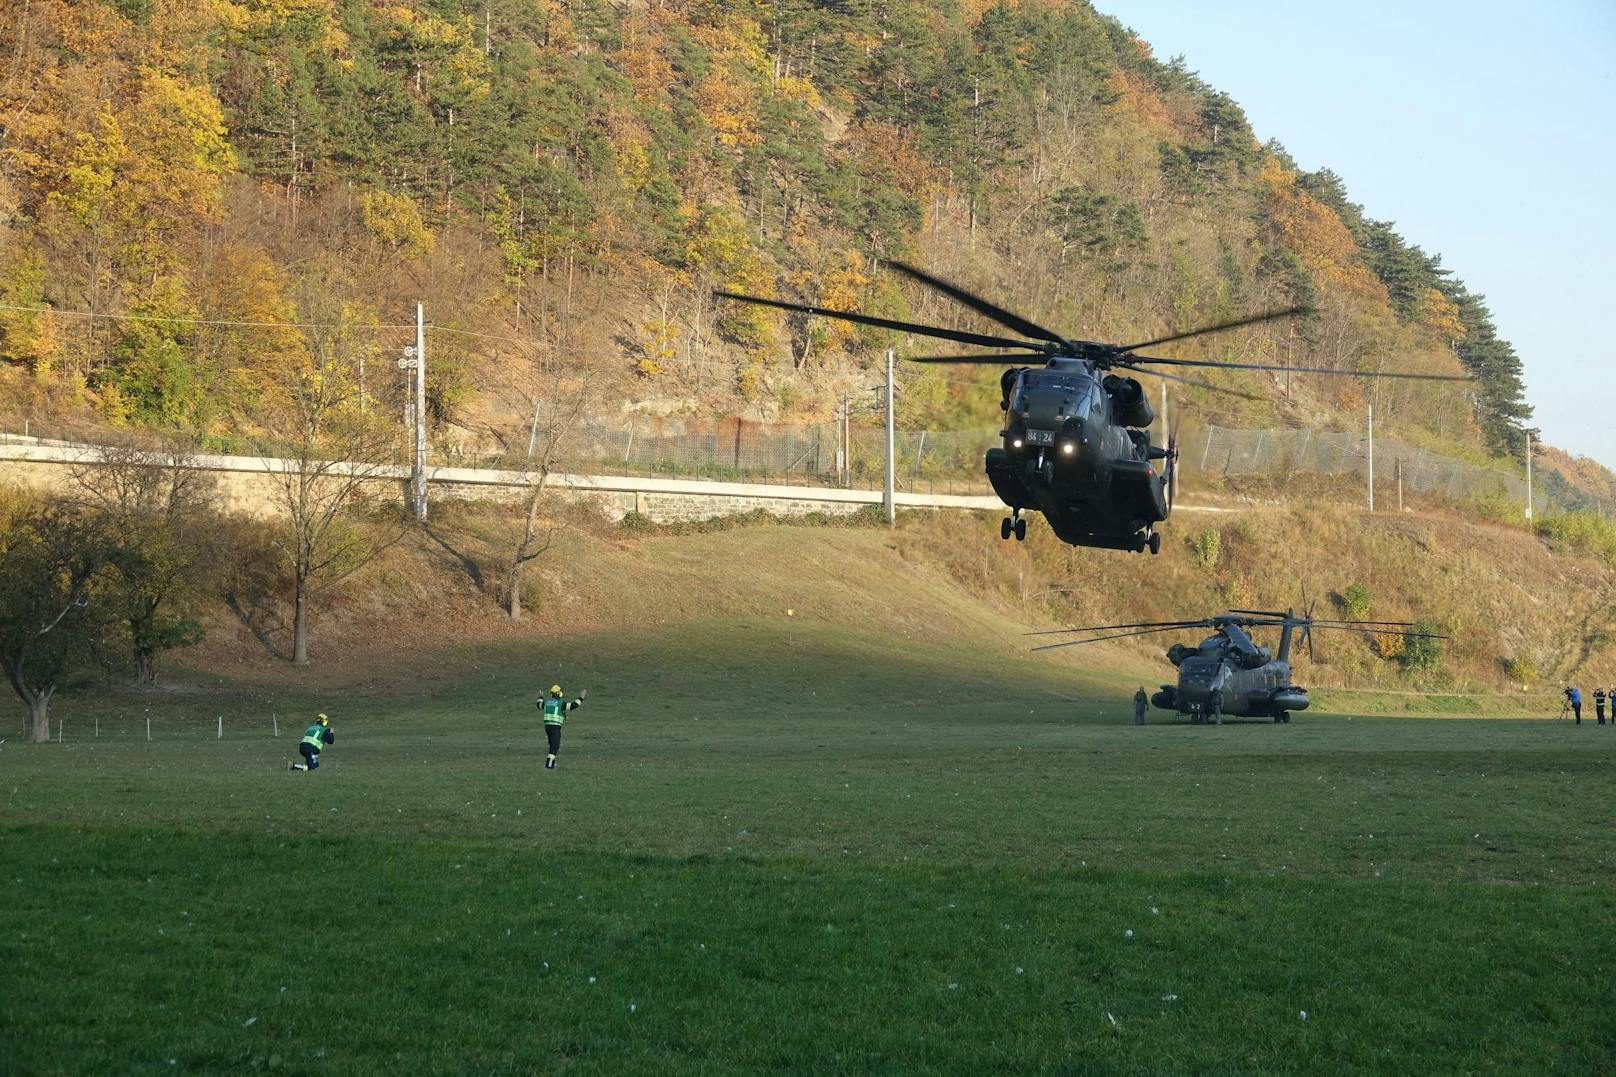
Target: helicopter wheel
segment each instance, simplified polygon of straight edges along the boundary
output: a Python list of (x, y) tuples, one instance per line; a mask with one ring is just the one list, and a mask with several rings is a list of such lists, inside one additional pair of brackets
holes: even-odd
[(1009, 540), (1013, 527), (1013, 523), (1010, 517), (1004, 517), (1001, 522), (1001, 540)]
[(1024, 541), (1026, 534), (1026, 520), (1019, 518), (1014, 521), (1013, 529), (1014, 535), (1017, 541)]
[(1152, 532), (1148, 540), (1148, 546), (1152, 555), (1158, 555), (1161, 547), (1161, 534), (1158, 532)]

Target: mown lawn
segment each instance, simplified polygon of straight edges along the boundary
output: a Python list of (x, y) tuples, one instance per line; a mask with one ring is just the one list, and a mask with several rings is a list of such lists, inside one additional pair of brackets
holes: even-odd
[[(1126, 686), (1017, 658), (961, 655), (948, 647), (728, 623), (688, 626), (676, 640), (622, 637), (460, 654), (451, 677), (385, 681), (335, 697), (275, 700), (282, 736), (274, 740), (259, 688), (68, 702), (62, 743), (0, 746), (0, 877), (10, 922), (0, 937), (0, 1070), (7, 1073), (284, 1072), (310, 1073), (1131, 1072), (1610, 1072), (1616, 1065), (1616, 846), (1609, 815), (1616, 729), (1549, 721), (1427, 720), (1301, 715), (1290, 725), (1126, 725)], [(561, 768), (547, 773), (532, 698), (554, 679), (591, 695), (567, 726)], [(297, 733), (315, 706), (335, 716), (338, 741), (315, 776), (286, 773)]]

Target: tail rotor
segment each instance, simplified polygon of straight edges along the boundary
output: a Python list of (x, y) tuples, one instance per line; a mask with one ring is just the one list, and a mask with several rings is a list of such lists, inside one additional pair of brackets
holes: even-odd
[(1177, 438), (1177, 432), (1176, 427), (1169, 432), (1167, 448), (1164, 481), (1167, 507), (1169, 515), (1176, 501), (1178, 480), (1177, 476), (1179, 453)]

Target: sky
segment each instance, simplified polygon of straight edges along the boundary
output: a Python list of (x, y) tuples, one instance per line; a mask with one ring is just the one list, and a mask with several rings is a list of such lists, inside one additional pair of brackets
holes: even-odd
[(1351, 3), (1311, 3), (1289, 0), (1094, 0), (1096, 7), (1135, 30), (1163, 61), (1182, 54), (1189, 68), (1242, 105), (1259, 140), (1277, 139), (1305, 171), (1328, 167), (1342, 177), (1352, 201), (1442, 262), (1471, 292), (1485, 296), (1500, 337), (1511, 342), (1523, 363), (1526, 394), (1544, 441), (1616, 469), (1616, 216), (1616, 4), (1613, 0), (1468, 0), (1355, 0)]

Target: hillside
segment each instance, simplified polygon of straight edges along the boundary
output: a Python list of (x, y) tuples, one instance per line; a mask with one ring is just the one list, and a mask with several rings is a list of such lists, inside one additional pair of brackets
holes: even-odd
[[(1371, 619), (1429, 619), (1453, 638), (1430, 670), (1405, 670), (1377, 637), (1317, 632), (1314, 661), (1297, 658), (1300, 683), (1371, 694), (1325, 694), (1331, 709), (1496, 713), (1550, 706), (1559, 681), (1616, 682), (1616, 645), (1606, 627), (1616, 615), (1616, 570), (1604, 562), (1561, 555), (1517, 529), (1490, 525), (1454, 528), (1450, 518), (1415, 514), (1371, 518), (1339, 507), (1267, 508), (1175, 518), (1169, 549), (1157, 559), (1068, 549), (1035, 527), (1024, 545), (997, 541), (996, 520), (966, 513), (904, 513), (894, 533), (872, 522), (820, 526), (741, 521), (670, 530), (573, 514), (529, 583), (529, 617), (513, 625), (479, 587), (519, 522), (482, 506), (442, 504), (430, 533), (414, 533), (322, 607), (314, 622), (311, 667), (291, 668), (222, 604), (209, 608), (205, 643), (175, 656), (189, 670), (178, 679), (224, 677), (251, 692), (302, 689), (399, 692), (403, 683), (426, 693), (465, 674), (464, 653), (491, 646), (545, 653), (596, 639), (601, 663), (626, 676), (643, 650), (681, 652), (686, 638), (726, 641), (687, 655), (694, 675), (743, 686), (758, 655), (801, 647), (801, 662), (771, 657), (771, 676), (812, 687), (813, 669), (830, 654), (858, 654), (857, 666), (931, 664), (992, 692), (1009, 683), (1044, 684), (1055, 694), (1118, 699), (1138, 683), (1157, 684), (1171, 672), (1160, 652), (1178, 636), (1148, 637), (1033, 654), (1023, 632), (1056, 626), (1205, 616), (1231, 606), (1297, 607), (1302, 589), (1319, 601), (1319, 616), (1344, 617), (1341, 594), (1355, 584), (1367, 592)], [(284, 648), (284, 625), (261, 623), (271, 644)], [(945, 674), (936, 684), (940, 697), (963, 690)]]
[[(283, 427), (292, 386), (315, 377), (399, 413), (401, 385), (389, 374), (421, 301), (432, 324), (429, 401), (441, 443), (486, 446), (520, 424), (561, 373), (585, 371), (593, 409), (822, 418), (866, 384), (883, 335), (713, 303), (714, 286), (899, 316), (959, 321), (962, 312), (896, 283), (878, 260), (902, 256), (1079, 338), (1137, 339), (1299, 302), (1316, 308), (1310, 317), (1227, 335), (1180, 352), (1318, 366), (1476, 374), (1476, 388), (1230, 373), (1219, 380), (1258, 391), (1259, 401), (1215, 400), (1236, 424), (1352, 425), (1367, 402), (1388, 432), (1451, 452), (1520, 454), (1528, 421), (1518, 356), (1496, 334), (1485, 304), (1439, 261), (1352, 201), (1340, 176), (1300, 173), (1276, 141), (1261, 145), (1235, 102), (1083, 2), (698, 4), (426, 0), (38, 0), (0, 15), (0, 118), (0, 419), (92, 417), (106, 423), (188, 430), (218, 445)], [(994, 420), (991, 372), (904, 371), (904, 422), (943, 430)]]

